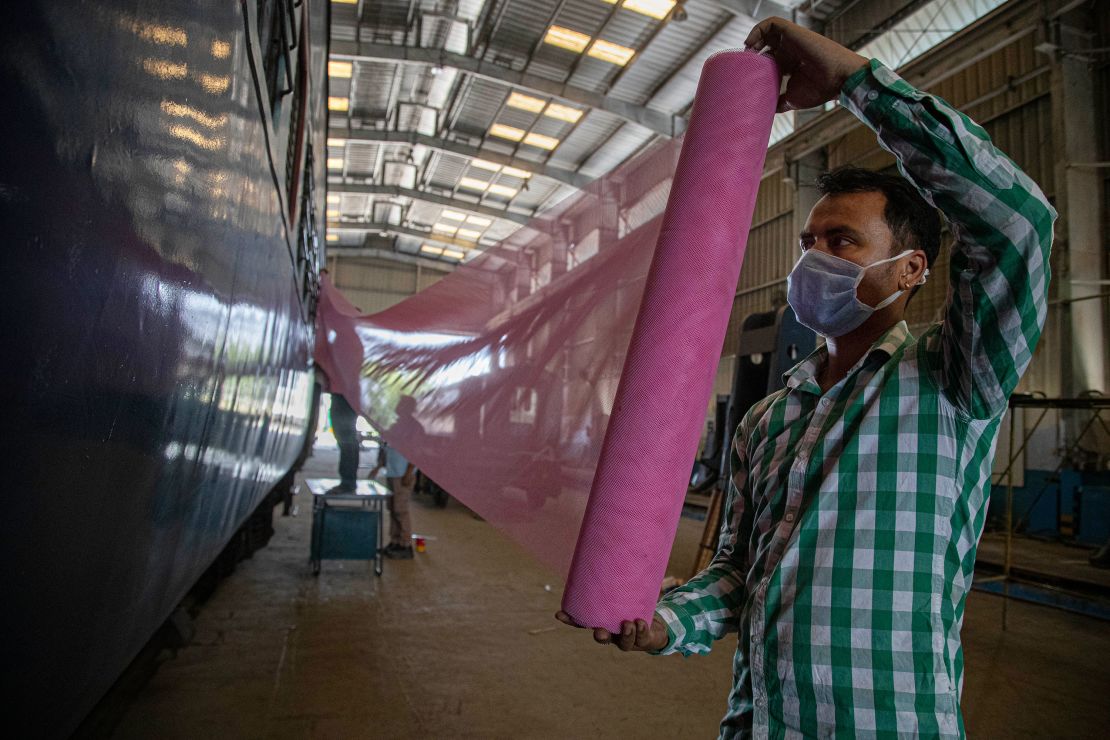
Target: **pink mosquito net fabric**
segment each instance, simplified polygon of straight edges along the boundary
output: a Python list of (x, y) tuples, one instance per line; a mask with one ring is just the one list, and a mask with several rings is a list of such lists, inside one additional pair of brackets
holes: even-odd
[(731, 310), (779, 90), (779, 74), (771, 58), (735, 50), (714, 55), (705, 63), (684, 140), (660, 143), (573, 195), (423, 292), (383, 312), (363, 317), (325, 277), (318, 312), (316, 359), (334, 392), (341, 393), (397, 448), (441, 486), (558, 573), (567, 575), (563, 607), (579, 624), (618, 630), (622, 620), (651, 617), (674, 537)]

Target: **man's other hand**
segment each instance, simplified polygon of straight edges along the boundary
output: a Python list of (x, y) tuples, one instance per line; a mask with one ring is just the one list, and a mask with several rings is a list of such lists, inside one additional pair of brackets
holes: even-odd
[[(655, 651), (663, 649), (667, 645), (668, 637), (666, 625), (656, 614), (649, 626), (643, 619), (623, 622), (621, 632), (615, 634), (601, 628), (593, 629), (594, 640), (601, 644), (613, 644), (623, 651)], [(581, 625), (577, 624), (565, 611), (559, 611), (555, 618), (569, 626), (586, 629)]]
[(789, 82), (779, 102), (778, 111), (812, 108), (837, 98), (844, 83), (853, 73), (869, 63), (866, 58), (815, 32), (782, 18), (772, 17), (757, 24), (748, 35), (744, 46), (760, 51), (769, 46), (768, 52), (777, 62), (784, 76), (789, 75)]

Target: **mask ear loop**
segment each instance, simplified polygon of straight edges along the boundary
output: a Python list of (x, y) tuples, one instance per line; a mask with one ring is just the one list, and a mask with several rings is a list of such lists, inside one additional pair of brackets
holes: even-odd
[[(900, 259), (908, 254), (912, 254), (915, 250), (904, 250), (901, 254), (875, 262), (860, 270), (856, 284), (857, 288), (862, 281), (865, 272), (873, 267)], [(890, 305), (909, 289), (900, 289), (873, 307), (868, 306), (874, 312), (876, 312)], [(928, 267), (927, 267), (920, 281), (914, 285), (920, 285), (924, 284), (929, 273)], [(868, 305), (861, 302), (861, 305), (867, 306)]]
[(908, 291), (913, 287), (924, 285), (929, 274), (929, 270), (927, 267), (921, 279), (913, 286), (904, 290), (900, 289), (886, 299), (875, 306), (873, 310), (876, 311), (880, 310), (890, 305), (900, 297), (904, 293)]
[(898, 290), (886, 299), (880, 302), (880, 303), (873, 307), (873, 311), (876, 312), (890, 305), (899, 298), (902, 294), (906, 292), (905, 290)]
[[(878, 265), (897, 260), (909, 254), (912, 254), (915, 250), (906, 249), (901, 253), (892, 257), (881, 260), (871, 264), (863, 269), (866, 270)], [(926, 267), (920, 280), (909, 287), (915, 287), (924, 285), (931, 274), (930, 268)]]

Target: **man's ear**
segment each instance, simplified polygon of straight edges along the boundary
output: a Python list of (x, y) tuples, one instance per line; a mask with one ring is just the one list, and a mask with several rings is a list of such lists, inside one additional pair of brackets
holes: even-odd
[(923, 250), (918, 249), (908, 256), (903, 271), (899, 278), (899, 289), (905, 290), (911, 288), (920, 284), (925, 276), (928, 264), (926, 255)]

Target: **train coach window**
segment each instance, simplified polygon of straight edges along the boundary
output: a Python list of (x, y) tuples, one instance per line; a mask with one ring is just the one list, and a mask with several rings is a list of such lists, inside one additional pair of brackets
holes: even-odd
[(291, 203), (296, 198), (301, 154), (301, 142), (304, 135), (304, 123), (305, 107), (307, 100), (305, 93), (306, 82), (305, 77), (305, 65), (298, 65), (296, 89), (290, 109), (289, 131), (286, 150), (285, 174), (287, 191), (290, 195)]
[(271, 109), (275, 100), (275, 94), (277, 87), (277, 77), (279, 65), (281, 58), (281, 38), (280, 25), (282, 21), (278, 0), (257, 0), (257, 32), (260, 54), (263, 63), (264, 77), (270, 97)]
[(319, 245), (320, 236), (318, 227), (315, 203), (316, 198), (314, 174), (314, 156), (312, 144), (307, 144), (305, 148), (305, 164), (302, 175), (301, 215), (296, 263), (298, 284), (301, 288), (302, 302), (307, 311), (306, 317), (309, 321), (314, 317), (316, 300), (319, 289), (319, 272), (321, 256)]
[(293, 91), (292, 51), (297, 45), (296, 37), (297, 33), (294, 6), (294, 0), (257, 0), (257, 32), (271, 111), (281, 98)]

